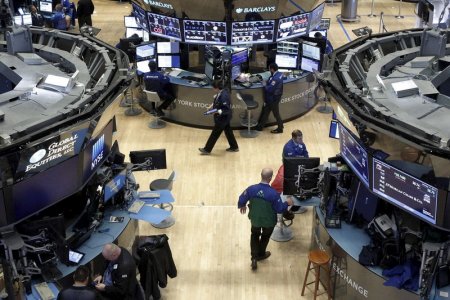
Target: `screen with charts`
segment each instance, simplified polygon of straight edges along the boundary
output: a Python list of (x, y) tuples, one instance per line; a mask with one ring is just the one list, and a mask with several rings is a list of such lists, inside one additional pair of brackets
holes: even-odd
[(319, 25), (316, 29), (319, 30), (328, 30), (330, 27), (331, 19), (329, 18), (322, 18)]
[(184, 32), (184, 39), (186, 43), (208, 44), (223, 45), (227, 45), (227, 36), (226, 23), (224, 22), (207, 21), (191, 20), (183, 20)]
[(158, 68), (180, 68), (180, 56), (178, 55), (158, 55)]
[(299, 43), (295, 42), (291, 42), (283, 41), (278, 43), (277, 44), (277, 53), (292, 54), (298, 55), (298, 53)]
[(139, 60), (154, 58), (155, 58), (156, 53), (155, 48), (155, 43), (148, 43), (150, 44), (145, 44), (137, 46), (136, 47), (136, 59)]
[(266, 21), (242, 22), (232, 22), (232, 33), (231, 44), (234, 45), (248, 44), (265, 43), (272, 43), (274, 38), (275, 20), (268, 20)]
[[(231, 60), (231, 64), (232, 66), (237, 65), (239, 65), (248, 61), (248, 52), (247, 48), (243, 48), (243, 50), (239, 50), (237, 49), (232, 53)], [(242, 49), (241, 47), (240, 49)]]
[(179, 19), (166, 16), (156, 14), (148, 12), (147, 14), (149, 27), (150, 29), (150, 33), (153, 35), (181, 41), (182, 36), (181, 35), (180, 24)]
[(306, 34), (308, 29), (308, 18), (309, 14), (307, 13), (297, 15), (283, 18), (279, 19), (276, 42), (283, 40), (288, 39)]
[(178, 54), (180, 51), (180, 46), (178, 42), (157, 42), (157, 53), (160, 54)]
[(133, 15), (135, 16), (137, 24), (143, 29), (148, 32), (149, 30), (149, 28), (146, 16), (146, 11), (137, 4), (133, 2), (132, 5), (133, 11)]
[(150, 61), (157, 61), (154, 59), (147, 59), (149, 60), (144, 60), (136, 62), (136, 73), (139, 75), (150, 72), (149, 66), (148, 65)]
[(318, 71), (320, 71), (320, 61), (307, 58), (308, 57), (302, 57), (301, 60), (301, 64), (300, 68), (305, 71), (312, 72), (315, 70)]
[(149, 40), (149, 33), (144, 30), (140, 28), (126, 28), (126, 33), (125, 35), (127, 39), (135, 34), (142, 38), (144, 42), (148, 42)]
[(313, 30), (317, 28), (320, 25), (325, 6), (325, 2), (323, 2), (315, 8), (309, 13), (309, 30)]
[(52, 13), (53, 10), (52, 5), (52, 1), (47, 2), (45, 1), (40, 1), (39, 4), (39, 9), (41, 12), (48, 13)]
[(367, 186), (369, 186), (369, 169), (368, 154), (362, 143), (357, 140), (350, 132), (350, 131), (341, 124), (338, 125), (339, 133), (340, 151), (341, 155), (349, 166), (362, 182)]
[(139, 28), (139, 26), (137, 22), (136, 23), (136, 18), (133, 16), (124, 16), (124, 26), (126, 27), (135, 28)]
[(438, 189), (378, 159), (373, 157), (373, 192), (383, 198), (397, 206), (432, 224), (436, 224), (436, 215), (438, 196)]
[(302, 45), (302, 55), (305, 57), (311, 58), (316, 60), (320, 60), (321, 56), (320, 55), (320, 48), (315, 45), (317, 44), (312, 44), (305, 42), (303, 42)]
[(279, 68), (284, 69), (296, 69), (298, 66), (298, 57), (297, 55), (281, 54), (276, 54), (275, 61)]

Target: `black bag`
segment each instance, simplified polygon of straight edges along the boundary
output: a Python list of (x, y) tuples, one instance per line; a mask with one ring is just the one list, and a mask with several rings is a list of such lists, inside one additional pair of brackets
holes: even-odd
[(382, 253), (381, 254), (381, 249), (380, 247), (373, 244), (368, 244), (370, 245), (363, 246), (363, 247), (359, 255), (359, 263), (365, 266), (378, 266), (380, 262)]
[(381, 251), (382, 255), (381, 256), (380, 267), (384, 269), (389, 269), (404, 263), (404, 252), (401, 246), (396, 238), (389, 238), (382, 241), (381, 247)]

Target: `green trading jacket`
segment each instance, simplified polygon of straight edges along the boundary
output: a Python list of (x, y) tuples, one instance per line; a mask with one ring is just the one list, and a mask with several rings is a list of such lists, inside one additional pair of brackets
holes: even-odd
[(277, 222), (277, 215), (272, 207), (272, 203), (261, 198), (254, 197), (250, 199), (249, 212), (248, 216), (251, 221), (252, 227), (274, 227)]

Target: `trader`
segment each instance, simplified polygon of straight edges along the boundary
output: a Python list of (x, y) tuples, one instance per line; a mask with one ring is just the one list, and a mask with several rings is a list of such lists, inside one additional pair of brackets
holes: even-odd
[(150, 61), (149, 66), (150, 72), (146, 73), (144, 76), (145, 89), (149, 91), (157, 92), (159, 97), (163, 102), (162, 104), (155, 108), (156, 112), (158, 116), (164, 116), (163, 110), (167, 109), (168, 107), (175, 99), (169, 77), (164, 75), (157, 71), (157, 63), (154, 61)]
[(69, 28), (70, 24), (70, 17), (64, 14), (63, 10), (63, 6), (61, 4), (57, 4), (55, 7), (55, 12), (51, 20), (52, 20), (53, 28), (61, 30), (66, 30)]
[(37, 9), (34, 5), (30, 5), (29, 8), (29, 10), (31, 14), (32, 20), (32, 24), (33, 26), (37, 26), (41, 27), (44, 26), (44, 21), (42, 15), (38, 13)]
[(283, 92), (283, 74), (280, 72), (278, 72), (278, 65), (275, 63), (270, 63), (269, 68), (271, 74), (264, 88), (265, 94), (264, 104), (258, 124), (255, 130), (262, 131), (267, 121), (270, 112), (272, 112), (277, 122), (278, 127), (270, 132), (275, 134), (282, 133), (284, 128), (283, 123), (279, 111), (279, 103), (281, 99)]
[(286, 143), (283, 149), (283, 157), (304, 157), (308, 158), (309, 154), (306, 148), (306, 146), (303, 142), (303, 136), (302, 131), (301, 131), (297, 129), (291, 133), (292, 138)]
[(250, 242), (251, 252), (251, 266), (252, 270), (257, 270), (257, 261), (266, 259), (271, 255), (270, 251), (266, 251), (267, 246), (277, 221), (277, 213), (282, 213), (287, 210), (288, 206), (293, 204), (292, 199), (287, 199), (286, 203), (282, 201), (279, 194), (269, 185), (273, 175), (273, 170), (269, 168), (264, 168), (261, 173), (261, 182), (249, 187), (240, 195), (238, 204), (241, 214), (246, 214), (246, 206), (249, 201), (249, 212), (248, 216), (251, 222), (251, 238)]
[(80, 29), (84, 24), (91, 26), (92, 26), (92, 20), (91, 16), (94, 12), (94, 8), (95, 8), (93, 3), (92, 0), (79, 0), (77, 6), (77, 10), (78, 24)]
[(88, 267), (83, 265), (78, 267), (75, 271), (73, 275), (74, 282), (73, 286), (61, 290), (58, 295), (57, 300), (72, 300), (76, 299), (91, 300), (99, 299), (96, 291), (92, 288), (87, 285), (90, 281), (90, 271)]
[(94, 279), (96, 289), (101, 292), (101, 296), (106, 299), (129, 300), (133, 300), (137, 286), (136, 271), (136, 266), (133, 258), (129, 252), (126, 249), (112, 243), (108, 243), (103, 247), (102, 254), (106, 262), (106, 267), (103, 276), (99, 275)]
[(230, 147), (225, 150), (228, 152), (238, 152), (239, 150), (238, 145), (231, 128), (230, 123), (232, 116), (230, 97), (229, 91), (225, 89), (221, 81), (215, 80), (212, 85), (216, 93), (213, 103), (210, 105), (209, 110), (214, 110), (214, 121), (215, 125), (210, 135), (204, 148), (198, 148), (202, 155), (206, 155), (210, 154), (217, 140), (220, 136), (223, 130), (224, 131), (228, 142)]

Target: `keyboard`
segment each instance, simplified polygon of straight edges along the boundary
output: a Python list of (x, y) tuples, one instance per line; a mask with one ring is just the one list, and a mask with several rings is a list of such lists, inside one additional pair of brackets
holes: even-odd
[(196, 82), (200, 82), (204, 81), (204, 79), (199, 77), (191, 76), (183, 76), (180, 78), (187, 80), (193, 81)]
[(135, 200), (128, 209), (129, 212), (137, 214), (145, 204), (145, 202), (141, 200)]
[(160, 198), (160, 193), (151, 191), (141, 191), (143, 192), (139, 192), (139, 198)]
[(43, 283), (35, 284), (34, 286), (36, 290), (39, 295), (40, 299), (45, 300), (50, 300), (55, 299), (55, 296), (51, 290), (46, 282), (41, 282)]

